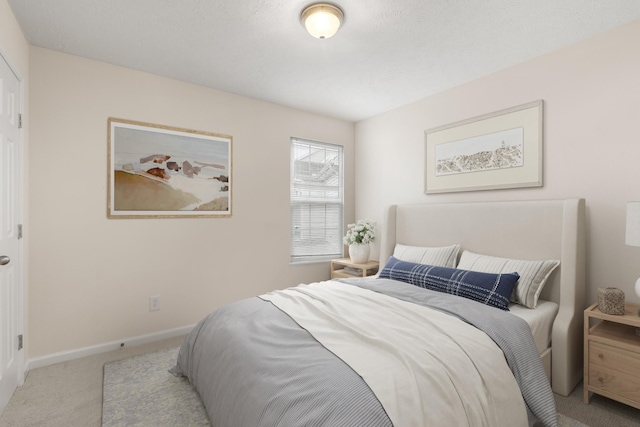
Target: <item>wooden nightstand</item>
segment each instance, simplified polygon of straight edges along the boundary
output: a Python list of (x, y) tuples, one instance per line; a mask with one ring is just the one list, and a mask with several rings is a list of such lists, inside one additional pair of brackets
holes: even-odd
[(343, 278), (366, 277), (376, 274), (379, 268), (379, 261), (371, 260), (363, 264), (352, 263), (349, 258), (343, 258), (341, 259), (335, 259), (331, 261), (331, 279), (338, 278)]
[(640, 337), (637, 333), (640, 329), (640, 318), (638, 314), (639, 305), (625, 304), (625, 315), (609, 315), (601, 312), (595, 303), (584, 311), (584, 402), (588, 404), (590, 397), (589, 393), (592, 392), (640, 409)]

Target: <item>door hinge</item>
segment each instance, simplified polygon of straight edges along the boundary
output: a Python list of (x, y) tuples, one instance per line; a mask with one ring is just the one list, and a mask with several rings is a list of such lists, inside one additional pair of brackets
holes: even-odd
[(23, 226), (22, 224), (18, 224), (18, 239), (22, 239), (23, 235)]
[(18, 119), (18, 128), (20, 128), (20, 130), (23, 126), (22, 114), (19, 114), (18, 117), (19, 121)]
[(23, 335), (21, 334), (19, 335), (18, 336), (18, 351), (22, 349), (23, 347)]

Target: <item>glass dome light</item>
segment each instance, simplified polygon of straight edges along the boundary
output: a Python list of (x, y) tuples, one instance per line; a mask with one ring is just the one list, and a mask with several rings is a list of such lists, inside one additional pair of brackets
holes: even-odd
[(306, 7), (301, 14), (301, 21), (309, 33), (314, 37), (321, 39), (331, 38), (337, 32), (341, 25), (344, 16), (342, 10), (336, 6), (325, 3), (319, 3)]

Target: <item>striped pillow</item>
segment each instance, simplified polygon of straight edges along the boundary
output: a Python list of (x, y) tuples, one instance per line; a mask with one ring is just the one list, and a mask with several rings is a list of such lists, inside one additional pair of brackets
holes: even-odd
[(488, 273), (516, 272), (521, 276), (514, 290), (511, 300), (527, 307), (531, 308), (535, 308), (541, 292), (549, 276), (560, 263), (559, 260), (530, 261), (502, 258), (479, 254), (465, 250), (462, 254), (460, 261), (457, 268), (465, 269)]
[(379, 278), (393, 279), (431, 290), (459, 296), (508, 311), (509, 298), (519, 277), (517, 273), (495, 274), (413, 263), (399, 260), (392, 256), (387, 263), (380, 274)]
[(396, 244), (393, 256), (399, 260), (415, 263), (446, 267), (455, 267), (460, 246), (459, 245), (455, 245), (443, 247), (423, 247), (411, 246), (400, 244)]

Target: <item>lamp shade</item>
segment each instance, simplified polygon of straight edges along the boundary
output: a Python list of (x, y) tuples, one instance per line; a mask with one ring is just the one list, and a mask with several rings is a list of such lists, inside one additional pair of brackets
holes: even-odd
[(626, 234), (625, 241), (626, 245), (633, 246), (640, 246), (640, 202), (627, 202), (626, 229)]
[(333, 5), (324, 3), (318, 3), (305, 8), (301, 15), (301, 20), (306, 29), (312, 36), (321, 39), (331, 38), (339, 29), (344, 16), (342, 10)]

